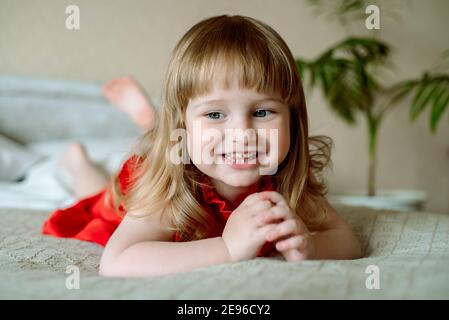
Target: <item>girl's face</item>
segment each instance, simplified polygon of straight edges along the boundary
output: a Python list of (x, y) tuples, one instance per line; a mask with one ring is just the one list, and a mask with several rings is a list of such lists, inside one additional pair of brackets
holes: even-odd
[(260, 93), (253, 89), (240, 89), (235, 81), (226, 89), (216, 86), (207, 94), (189, 100), (185, 119), (187, 132), (189, 137), (188, 144), (189, 155), (196, 167), (211, 178), (215, 185), (219, 185), (223, 188), (243, 188), (252, 186), (259, 181), (261, 175), (265, 175), (276, 172), (277, 166), (284, 160), (288, 153), (290, 142), (290, 112), (288, 106), (282, 102), (279, 96)]

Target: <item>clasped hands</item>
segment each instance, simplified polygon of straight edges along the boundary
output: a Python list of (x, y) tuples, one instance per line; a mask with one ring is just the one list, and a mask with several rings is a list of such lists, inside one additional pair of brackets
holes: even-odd
[(275, 247), (287, 261), (302, 261), (313, 256), (315, 249), (314, 242), (308, 229), (303, 221), (290, 207), (284, 198), (280, 193), (273, 191), (264, 191), (249, 195), (231, 215), (226, 224), (222, 237), (226, 245), (232, 261), (241, 261), (254, 258), (258, 250), (267, 241), (275, 243)]

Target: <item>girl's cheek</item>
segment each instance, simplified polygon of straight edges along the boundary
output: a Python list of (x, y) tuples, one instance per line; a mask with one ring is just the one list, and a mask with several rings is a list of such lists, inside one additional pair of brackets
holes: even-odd
[(190, 138), (189, 139), (189, 153), (191, 158), (195, 164), (210, 164), (214, 161), (215, 153), (215, 149), (217, 145), (221, 143), (221, 132), (213, 125), (206, 124), (202, 121), (199, 127), (199, 122), (196, 122), (196, 127), (190, 126), (188, 128)]

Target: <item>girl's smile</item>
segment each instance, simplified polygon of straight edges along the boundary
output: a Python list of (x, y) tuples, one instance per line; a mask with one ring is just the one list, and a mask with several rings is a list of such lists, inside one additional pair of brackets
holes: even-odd
[(258, 153), (257, 151), (255, 152), (250, 152), (244, 153), (240, 152), (234, 153), (230, 153), (222, 154), (222, 160), (223, 158), (225, 164), (230, 166), (235, 169), (245, 169), (255, 167), (260, 164), (259, 163), (258, 158)]

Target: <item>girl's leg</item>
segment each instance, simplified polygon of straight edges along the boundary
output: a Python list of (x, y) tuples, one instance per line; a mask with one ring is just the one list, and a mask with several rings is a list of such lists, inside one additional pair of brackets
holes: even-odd
[[(102, 88), (102, 92), (107, 99), (120, 110), (129, 116), (139, 127), (143, 133), (153, 129), (155, 118), (155, 110), (139, 84), (135, 80), (130, 77), (121, 77), (108, 81)], [(108, 174), (102, 171), (88, 156), (84, 147), (79, 143), (73, 143), (67, 149), (58, 162), (58, 166), (65, 170), (69, 175), (72, 182), (72, 187), (75, 197), (79, 199), (95, 194), (104, 189), (109, 181)]]
[(95, 163), (89, 158), (83, 145), (79, 143), (72, 143), (67, 149), (61, 158), (58, 160), (57, 165), (67, 172), (69, 175), (72, 183), (72, 187), (75, 197), (78, 199), (93, 195), (105, 188), (109, 180), (108, 175), (95, 165)]
[(154, 127), (155, 115), (155, 110), (150, 101), (139, 84), (131, 77), (124, 76), (110, 80), (102, 86), (103, 95), (115, 106), (130, 117), (133, 122), (141, 129), (142, 133), (144, 133), (150, 130)]

